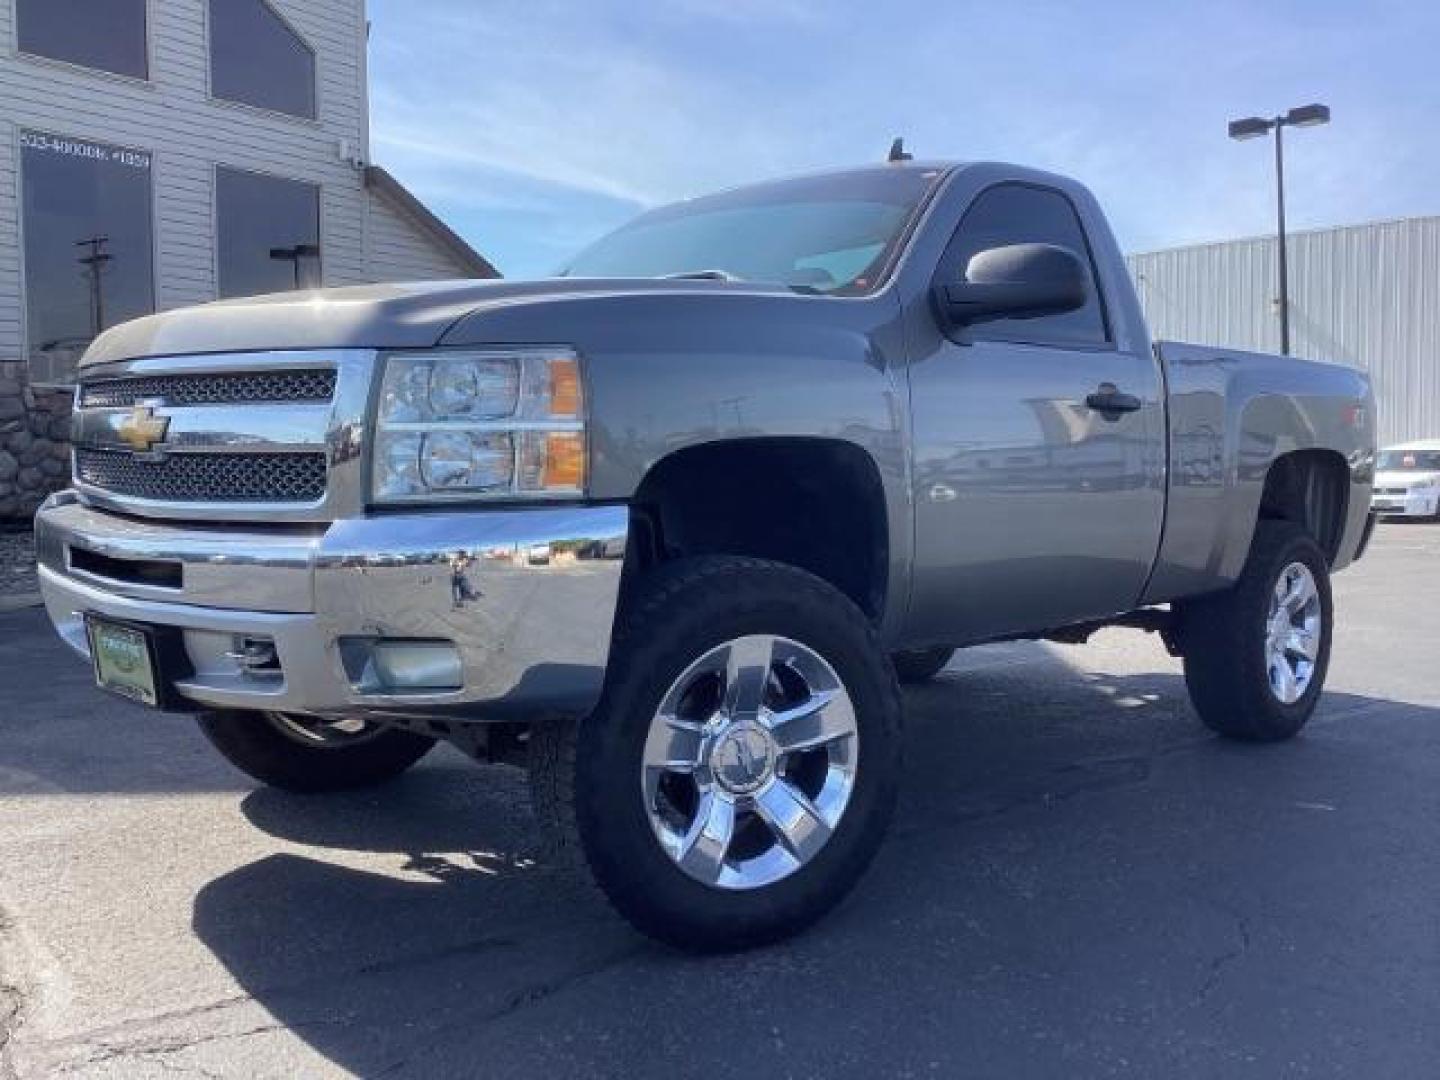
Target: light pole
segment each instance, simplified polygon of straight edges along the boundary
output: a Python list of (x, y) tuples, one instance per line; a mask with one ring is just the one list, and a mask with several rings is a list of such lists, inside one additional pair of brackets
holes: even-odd
[(298, 290), (302, 286), (301, 263), (302, 258), (318, 258), (320, 249), (318, 245), (300, 243), (290, 247), (275, 247), (269, 249), (269, 257), (274, 260), (291, 262), (294, 270), (294, 287)]
[(1286, 114), (1269, 119), (1254, 117), (1231, 121), (1227, 127), (1231, 139), (1245, 140), (1264, 136), (1273, 130), (1274, 137), (1277, 195), (1278, 281), (1281, 336), (1281, 350), (1284, 355), (1290, 354), (1288, 279), (1288, 264), (1284, 197), (1283, 128), (1316, 126), (1328, 123), (1330, 119), (1330, 108), (1322, 104), (1311, 104), (1290, 109)]

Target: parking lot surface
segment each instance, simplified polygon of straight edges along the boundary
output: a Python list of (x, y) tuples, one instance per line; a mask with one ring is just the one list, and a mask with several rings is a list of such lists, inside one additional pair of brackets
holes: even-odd
[(35, 609), (0, 615), (0, 1026), (1, 1076), (603, 1076), (652, 1077), (1103, 1076), (1435, 1076), (1440, 1050), (1440, 526), (1383, 525), (1366, 560), (1337, 579), (1337, 636), (1328, 691), (1311, 726), (1290, 744), (1244, 747), (1212, 738), (1190, 711), (1178, 665), (1152, 636), (1105, 630), (1088, 647), (1006, 644), (964, 652), (934, 684), (907, 692), (907, 778), (893, 834), (857, 892), (813, 932), (778, 947), (723, 959), (683, 957), (637, 937), (593, 896), (541, 860), (521, 774), (440, 750), (394, 785), (361, 794), (304, 798), (256, 788), (222, 762), (186, 718), (158, 716), (99, 694)]

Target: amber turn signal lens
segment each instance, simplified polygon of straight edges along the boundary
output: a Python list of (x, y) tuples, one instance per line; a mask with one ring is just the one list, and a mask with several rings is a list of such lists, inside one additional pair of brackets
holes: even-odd
[(580, 377), (578, 361), (573, 358), (558, 358), (549, 360), (550, 386), (550, 413), (552, 417), (565, 418), (579, 418), (581, 410), (581, 398)]
[(574, 432), (551, 432), (546, 437), (546, 452), (543, 485), (546, 489), (583, 489), (585, 476), (585, 452), (582, 434)]

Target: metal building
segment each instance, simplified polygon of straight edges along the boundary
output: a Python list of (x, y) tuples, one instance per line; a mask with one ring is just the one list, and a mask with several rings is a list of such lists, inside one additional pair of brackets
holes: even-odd
[[(1299, 356), (1341, 362), (1369, 372), (1374, 382), (1379, 406), (1381, 444), (1440, 436), (1440, 217), (1425, 217), (1290, 234), (1289, 243), (1292, 351)], [(1154, 337), (1258, 351), (1279, 351), (1276, 242), (1271, 236), (1132, 255), (1127, 259)]]

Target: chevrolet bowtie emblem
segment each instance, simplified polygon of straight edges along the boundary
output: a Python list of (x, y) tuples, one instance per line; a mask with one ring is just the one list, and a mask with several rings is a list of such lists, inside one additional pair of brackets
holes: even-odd
[(152, 407), (137, 405), (129, 415), (117, 426), (116, 431), (121, 440), (138, 452), (146, 452), (165, 438), (170, 421), (168, 417), (155, 415)]

